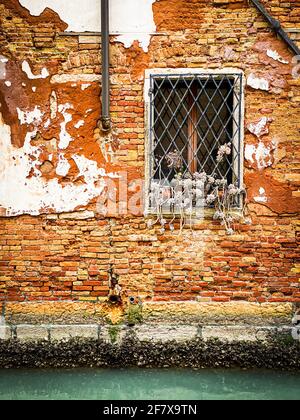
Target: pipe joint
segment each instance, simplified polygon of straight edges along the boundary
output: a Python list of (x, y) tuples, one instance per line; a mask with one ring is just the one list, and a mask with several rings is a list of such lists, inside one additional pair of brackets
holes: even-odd
[(104, 131), (110, 131), (112, 127), (112, 122), (110, 117), (101, 117), (102, 129)]
[(277, 34), (282, 28), (281, 23), (277, 20), (276, 19), (272, 19), (272, 24), (273, 28)]

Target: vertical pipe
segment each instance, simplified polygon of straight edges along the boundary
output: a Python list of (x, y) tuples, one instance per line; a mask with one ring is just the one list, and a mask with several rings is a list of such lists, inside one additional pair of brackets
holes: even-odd
[(110, 86), (109, 63), (109, 0), (101, 0), (101, 19), (102, 59), (102, 114), (101, 118), (102, 124), (102, 129), (105, 131), (109, 131), (111, 128), (110, 103)]

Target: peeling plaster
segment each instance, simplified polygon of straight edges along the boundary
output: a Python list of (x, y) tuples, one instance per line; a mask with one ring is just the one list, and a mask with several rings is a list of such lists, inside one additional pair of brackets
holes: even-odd
[(63, 105), (59, 105), (58, 109), (61, 114), (62, 114), (64, 118), (64, 123), (63, 121), (60, 125), (61, 129), (60, 134), (59, 136), (60, 140), (58, 147), (61, 149), (67, 149), (71, 141), (73, 141), (73, 140), (72, 136), (68, 133), (66, 127), (68, 123), (72, 121), (72, 116), (71, 114), (66, 112), (66, 110), (74, 108), (73, 107), (73, 106), (69, 104), (65, 104)]
[(49, 119), (45, 122), (44, 127), (45, 128), (47, 128), (45, 129), (49, 128), (49, 127), (51, 123), (50, 119)]
[(82, 92), (83, 91), (90, 87), (92, 85), (88, 83), (89, 84), (82, 84), (81, 87)]
[(270, 90), (270, 86), (269, 81), (263, 78), (259, 78), (252, 73), (248, 76), (247, 81), (247, 85), (255, 89), (259, 90), (268, 91)]
[(5, 84), (7, 87), (11, 87), (12, 83), (9, 81), (5, 81)]
[(254, 134), (258, 139), (265, 135), (269, 134), (269, 124), (273, 122), (273, 119), (266, 117), (264, 117), (259, 120), (259, 121), (255, 123), (251, 123), (247, 125), (247, 127), (250, 133)]
[[(38, 168), (42, 163), (39, 159), (41, 154), (41, 148), (31, 145), (31, 141), (37, 134), (36, 130), (27, 133), (23, 148), (18, 148), (14, 147), (11, 142), (11, 130), (9, 126), (4, 123), (0, 112), (0, 153), (2, 157), (0, 164), (0, 206), (6, 210), (6, 216), (15, 216), (23, 214), (39, 215), (44, 211), (54, 211), (59, 213), (66, 212), (72, 212), (78, 207), (86, 206), (90, 201), (102, 193), (106, 185), (104, 177), (118, 177), (114, 174), (106, 174), (105, 170), (98, 167), (97, 162), (88, 159), (82, 156), (74, 155), (73, 158), (85, 182), (79, 185), (75, 185), (72, 183), (65, 185), (61, 185), (58, 179), (44, 180)], [(58, 172), (66, 172), (67, 165), (62, 154), (58, 166)]]
[(270, 58), (283, 64), (289, 64), (289, 61), (285, 60), (279, 55), (277, 51), (269, 49), (267, 51), (267, 56)]
[(79, 174), (78, 177), (79, 179), (82, 175), (87, 184), (94, 183), (98, 181), (99, 177), (103, 177), (108, 176), (106, 177), (118, 179), (119, 177), (118, 175), (114, 173), (110, 173), (106, 174), (105, 169), (101, 168), (98, 168), (97, 163), (98, 162), (92, 161), (81, 155), (74, 154), (72, 157), (76, 164), (79, 170)]
[(273, 165), (273, 161), (271, 153), (276, 149), (276, 145), (272, 142), (270, 146), (265, 146), (263, 142), (259, 142), (259, 146), (251, 145), (246, 145), (245, 150), (245, 159), (249, 161), (252, 164), (256, 164), (258, 169), (263, 169), (269, 167)]
[(29, 64), (27, 61), (23, 61), (22, 66), (23, 73), (24, 71), (29, 79), (33, 80), (36, 79), (46, 79), (48, 76), (49, 78), (49, 73), (47, 69), (45, 68), (43, 68), (40, 75), (35, 75), (33, 74)]
[(60, 153), (58, 157), (58, 162), (56, 170), (56, 174), (60, 176), (65, 177), (68, 173), (71, 167), (71, 166), (68, 161), (65, 157), (63, 153)]
[(35, 106), (34, 110), (32, 111), (24, 111), (20, 110), (17, 106), (17, 111), (19, 120), (21, 125), (28, 124), (32, 124), (36, 125), (40, 123), (42, 119), (43, 115), (43, 114), (40, 109), (39, 106)]
[[(126, 48), (130, 47), (136, 39), (146, 53), (150, 43), (151, 36), (156, 30), (153, 13), (152, 6), (157, 0), (110, 0), (110, 22), (111, 34), (116, 34), (116, 41), (123, 43)], [(39, 16), (43, 11), (47, 7), (57, 12), (61, 19), (68, 24), (67, 31), (74, 32), (100, 32), (101, 28), (101, 0), (73, 0), (71, 8), (69, 3), (59, 0), (19, 0), (20, 4), (28, 9), (32, 15)]]
[(84, 125), (84, 121), (82, 120), (78, 121), (74, 126), (77, 130), (78, 129)]
[(265, 194), (266, 194), (266, 192), (264, 188), (262, 187), (260, 187), (259, 192), (259, 196), (255, 197), (254, 198), (255, 201), (259, 203), (267, 203), (268, 201), (268, 200)]
[(0, 55), (0, 80), (4, 80), (6, 77), (6, 64), (9, 60), (5, 57), (2, 55)]

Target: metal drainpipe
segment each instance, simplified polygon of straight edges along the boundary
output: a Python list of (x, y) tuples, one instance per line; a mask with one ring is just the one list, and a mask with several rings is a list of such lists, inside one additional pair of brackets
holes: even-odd
[(111, 129), (110, 101), (110, 85), (109, 62), (109, 0), (101, 0), (101, 27), (102, 67), (102, 113), (101, 117), (102, 127), (103, 131), (110, 131)]
[(293, 42), (283, 28), (282, 29), (281, 23), (270, 15), (265, 8), (260, 2), (259, 0), (251, 0), (251, 1), (256, 8), (265, 18), (272, 27), (275, 32), (285, 41), (289, 48), (293, 51), (295, 55), (300, 55), (300, 50), (297, 45)]

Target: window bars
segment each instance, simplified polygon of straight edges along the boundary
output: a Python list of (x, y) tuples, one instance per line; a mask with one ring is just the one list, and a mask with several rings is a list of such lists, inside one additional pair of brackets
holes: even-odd
[[(154, 189), (153, 184), (167, 187), (171, 185), (175, 178), (179, 176), (183, 179), (193, 178), (195, 174), (205, 173), (220, 179), (226, 179), (228, 184), (234, 184), (241, 188), (242, 106), (242, 74), (200, 74), (175, 75), (150, 75), (150, 190)], [(224, 153), (223, 159), (219, 159), (220, 150), (228, 148), (230, 146), (230, 153)]]

